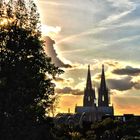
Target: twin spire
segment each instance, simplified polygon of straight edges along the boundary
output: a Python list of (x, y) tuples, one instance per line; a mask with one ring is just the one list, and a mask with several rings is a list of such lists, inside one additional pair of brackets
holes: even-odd
[[(90, 65), (88, 65), (88, 69), (87, 78), (86, 89), (92, 89), (92, 85), (91, 76), (90, 69)], [(102, 69), (101, 80), (100, 87), (102, 87), (106, 88), (106, 82), (105, 78), (104, 65), (102, 65)]]
[[(88, 65), (87, 81), (85, 90), (84, 95), (84, 106), (89, 106), (97, 104), (95, 102), (96, 98), (95, 95), (95, 91), (93, 87), (92, 89), (92, 83), (90, 69), (90, 65)], [(102, 69), (101, 80), (99, 89), (98, 94), (98, 106), (109, 106), (109, 99), (108, 90), (106, 86), (105, 74), (104, 69), (104, 65), (102, 65)]]

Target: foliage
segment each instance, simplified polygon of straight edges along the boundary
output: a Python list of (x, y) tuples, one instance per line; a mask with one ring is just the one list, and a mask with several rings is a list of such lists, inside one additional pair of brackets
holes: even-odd
[(55, 117), (58, 107), (59, 109), (58, 103), (59, 105), (59, 97), (60, 96), (56, 95), (52, 98), (52, 102), (54, 103), (50, 104), (49, 110), (48, 108), (49, 116)]
[[(63, 128), (61, 124), (58, 130), (57, 128), (55, 132), (56, 136), (57, 137), (59, 137), (59, 136), (56, 132), (59, 132), (61, 129), (61, 132), (65, 132), (66, 133), (64, 134), (68, 133), (72, 135), (69, 135), (70, 139), (83, 140), (139, 140), (140, 138), (140, 128), (139, 119), (132, 119), (125, 122), (124, 122), (120, 120), (113, 120), (110, 118), (106, 118), (106, 119), (101, 121), (95, 122), (89, 127), (85, 129), (85, 128), (72, 129), (68, 126), (70, 125), (66, 125)], [(61, 136), (61, 137), (65, 135), (62, 135), (63, 133), (61, 133)], [(67, 138), (66, 135), (65, 136), (66, 138), (65, 139)]]
[(63, 72), (59, 68), (54, 66), (51, 62), (51, 58), (47, 57), (44, 51), (43, 46), (43, 42), (41, 39), (39, 15), (37, 11), (37, 8), (33, 1), (31, 0), (27, 3), (23, 0), (17, 0), (15, 1), (11, 0), (7, 3), (1, 0), (0, 3), (0, 65), (0, 127), (0, 139), (22, 139), (34, 139), (34, 140), (38, 137), (36, 131), (42, 129), (42, 125), (39, 124), (44, 124), (46, 112), (52, 104), (54, 99), (54, 89), (55, 85), (52, 81), (56, 75)]

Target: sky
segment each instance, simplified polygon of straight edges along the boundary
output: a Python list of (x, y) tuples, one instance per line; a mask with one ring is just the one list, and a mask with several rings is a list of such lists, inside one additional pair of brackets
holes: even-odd
[(140, 40), (140, 0), (67, 0), (35, 0), (41, 17), (42, 28), (42, 33), (46, 42), (45, 52), (52, 57), (53, 62), (58, 66), (63, 67), (65, 73), (56, 78), (56, 92), (59, 96), (58, 112), (67, 112), (69, 107), (73, 113), (75, 105), (82, 105), (84, 90), (86, 84), (87, 68), (89, 63), (91, 67), (92, 81), (94, 89), (97, 91), (100, 83), (101, 65), (105, 64), (105, 70), (108, 89), (110, 89), (111, 101), (115, 109), (115, 114), (125, 114), (127, 113), (140, 114)]

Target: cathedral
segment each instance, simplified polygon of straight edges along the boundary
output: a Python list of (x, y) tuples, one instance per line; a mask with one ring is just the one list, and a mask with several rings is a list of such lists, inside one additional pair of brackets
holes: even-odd
[(88, 70), (87, 77), (86, 87), (84, 91), (83, 104), (83, 106), (76, 106), (75, 109), (75, 113), (80, 115), (80, 114), (84, 116), (86, 122), (87, 121), (92, 122), (100, 120), (102, 120), (102, 118), (106, 116), (110, 116), (114, 115), (114, 111), (113, 106), (110, 106), (110, 100), (109, 91), (106, 84), (105, 74), (104, 69), (104, 65), (102, 65), (102, 72), (101, 76), (100, 87), (98, 89), (98, 100), (96, 97), (95, 90), (92, 86), (91, 76), (90, 71), (90, 66), (88, 66)]
[(58, 124), (67, 124), (70, 126), (78, 125), (81, 127), (83, 127), (83, 122), (90, 122), (94, 123), (94, 122), (103, 120), (105, 118), (109, 117), (115, 120), (120, 120), (124, 122), (129, 120), (133, 118), (138, 119), (140, 119), (140, 117), (139, 116), (135, 116), (132, 114), (127, 114), (114, 116), (114, 110), (113, 106), (110, 105), (110, 96), (108, 88), (106, 84), (105, 74), (104, 69), (104, 65), (102, 65), (102, 69), (101, 76), (100, 85), (98, 89), (98, 94), (96, 94), (95, 89), (92, 85), (90, 69), (90, 66), (88, 66), (88, 68), (86, 86), (84, 90), (83, 102), (83, 106), (76, 106), (75, 109), (75, 113), (70, 113), (70, 111), (67, 112), (69, 113), (61, 113), (57, 114), (54, 120), (55, 125), (58, 126), (60, 125)]

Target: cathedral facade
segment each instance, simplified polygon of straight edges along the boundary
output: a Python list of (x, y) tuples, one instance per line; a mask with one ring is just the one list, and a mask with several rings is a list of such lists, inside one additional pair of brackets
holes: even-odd
[(101, 119), (105, 116), (110, 116), (114, 115), (114, 111), (113, 106), (110, 105), (110, 98), (109, 91), (106, 84), (105, 74), (104, 69), (104, 65), (102, 65), (102, 72), (101, 76), (100, 87), (98, 89), (98, 98), (96, 98), (95, 90), (96, 89), (92, 87), (92, 84), (90, 70), (90, 66), (88, 66), (88, 70), (87, 77), (86, 87), (84, 91), (83, 104), (83, 106), (76, 106), (75, 109), (75, 113), (77, 114), (81, 114), (85, 120), (86, 121), (95, 122), (93, 121), (103, 120)]

